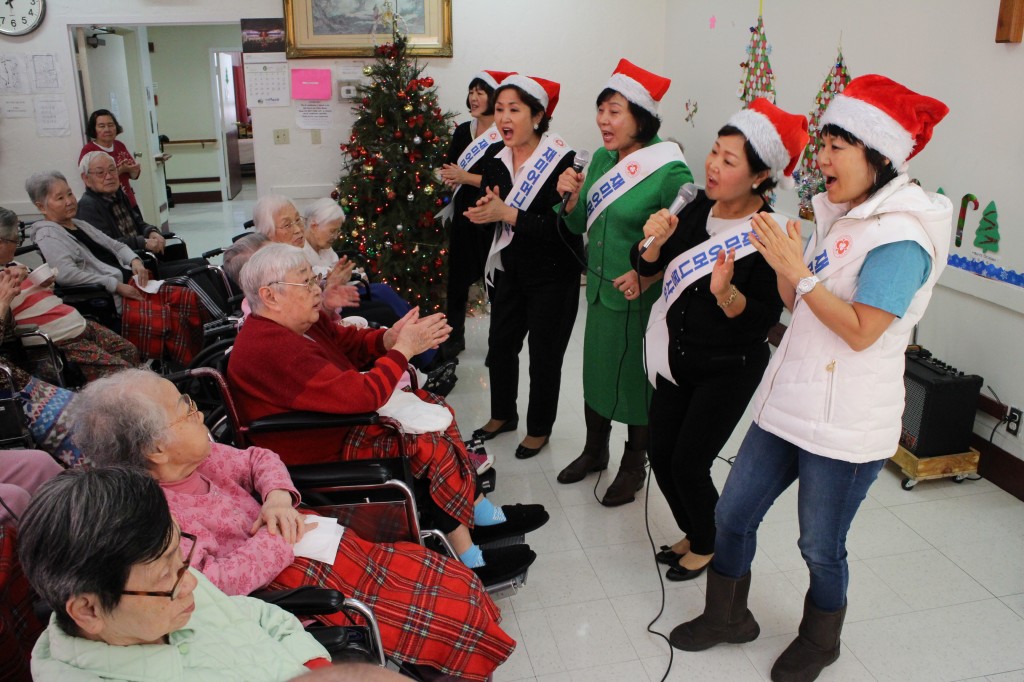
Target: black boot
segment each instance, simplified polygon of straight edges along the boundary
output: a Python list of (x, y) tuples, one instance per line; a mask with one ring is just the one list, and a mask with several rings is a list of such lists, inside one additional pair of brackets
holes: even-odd
[(706, 601), (704, 613), (695, 619), (677, 626), (671, 631), (669, 639), (672, 646), (685, 651), (702, 651), (721, 643), (743, 643), (752, 641), (757, 638), (760, 632), (759, 626), (747, 606), (747, 600), (751, 577), (751, 572), (740, 578), (728, 578), (717, 573), (712, 566), (707, 570)]
[(771, 670), (771, 681), (776, 682), (810, 682), (817, 679), (823, 669), (837, 660), (840, 654), (840, 636), (846, 612), (846, 606), (834, 612), (827, 612), (816, 609), (808, 593), (805, 598), (803, 616), (798, 632), (798, 636), (776, 660)]
[(581, 455), (574, 460), (559, 473), (557, 477), (558, 483), (569, 484), (583, 480), (588, 473), (606, 470), (610, 459), (609, 447), (610, 429), (601, 432), (588, 430), (586, 443)]
[(607, 489), (601, 502), (603, 506), (612, 507), (619, 506), (634, 501), (636, 492), (642, 488), (646, 477), (646, 449), (632, 449), (627, 442), (622, 458), (619, 470), (613, 482)]

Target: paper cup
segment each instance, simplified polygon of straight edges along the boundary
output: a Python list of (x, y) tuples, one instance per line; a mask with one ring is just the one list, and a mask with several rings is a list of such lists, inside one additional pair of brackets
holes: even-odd
[(27, 280), (34, 285), (39, 286), (54, 276), (55, 272), (51, 267), (46, 264), (42, 264), (36, 268), (28, 275)]

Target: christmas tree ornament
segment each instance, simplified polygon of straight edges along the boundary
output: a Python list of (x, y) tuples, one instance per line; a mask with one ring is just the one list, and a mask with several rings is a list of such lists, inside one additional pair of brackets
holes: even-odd
[(407, 196), (407, 201), (411, 202), (415, 200), (415, 196), (414, 193), (410, 192)]
[[(358, 229), (353, 229), (350, 235), (354, 238), (358, 238), (360, 233)], [(363, 220), (360, 216), (360, 218), (357, 218), (357, 222), (360, 222), (361, 225)]]
[(422, 143), (422, 139), (419, 135), (415, 135), (413, 139), (414, 144), (418, 145)]
[(369, 65), (365, 65), (362, 71), (365, 76), (370, 76), (374, 74), (373, 66)]
[(403, 110), (406, 113), (411, 113), (414, 109), (413, 105), (411, 104), (408, 104), (404, 105)]
[(434, 192), (434, 188), (432, 184), (428, 184), (423, 188), (423, 192), (428, 196), (432, 196)]
[(382, 117), (377, 117), (376, 122), (377, 126), (382, 127), (386, 122), (386, 120)]
[(404, 230), (404, 228), (402, 224), (397, 224), (395, 230), (400, 233)]

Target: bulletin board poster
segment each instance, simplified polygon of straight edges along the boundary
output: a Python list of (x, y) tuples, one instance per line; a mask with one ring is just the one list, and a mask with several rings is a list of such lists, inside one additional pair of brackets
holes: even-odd
[(958, 198), (950, 197), (954, 205), (955, 222), (953, 239), (946, 265), (987, 279), (1024, 289), (1024, 241), (1019, 230), (1000, 225), (1000, 211), (995, 198), (967, 193)]

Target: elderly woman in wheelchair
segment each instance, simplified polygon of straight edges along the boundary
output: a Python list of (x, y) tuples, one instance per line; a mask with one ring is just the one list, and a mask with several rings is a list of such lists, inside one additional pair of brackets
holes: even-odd
[[(99, 465), (118, 465), (145, 470), (158, 481), (182, 530), (196, 535), (191, 564), (227, 594), (243, 595), (261, 587), (290, 588), (308, 584), (329, 587), (371, 605), (376, 616), (385, 652), (400, 662), (429, 667), (464, 679), (483, 680), (510, 655), (516, 643), (499, 628), (500, 613), (476, 575), (462, 564), (411, 542), (380, 544), (364, 541), (352, 529), (343, 528), (332, 537), (325, 517), (309, 516), (295, 508), (301, 499), (280, 459), (273, 452), (257, 447), (242, 450), (211, 442), (200, 411), (167, 380), (144, 370), (128, 370), (89, 385), (74, 404), (76, 431), (81, 448)], [(321, 545), (332, 542), (316, 559), (296, 555), (296, 543), (308, 533), (325, 536), (307, 538)], [(350, 622), (344, 615), (318, 616), (325, 623), (339, 625)], [(318, 517), (324, 529), (313, 526)]]
[(52, 611), (50, 623), (33, 648), (32, 678), (41, 682), (94, 679), (199, 680), (241, 680), (274, 682), (292, 679), (310, 667), (329, 664), (329, 655), (293, 616), (275, 606), (247, 597), (228, 597), (188, 564), (195, 559), (194, 543), (176, 526), (158, 484), (148, 474), (121, 468), (68, 470), (42, 486), (31, 503), (19, 527), (20, 559), (30, 583)]

